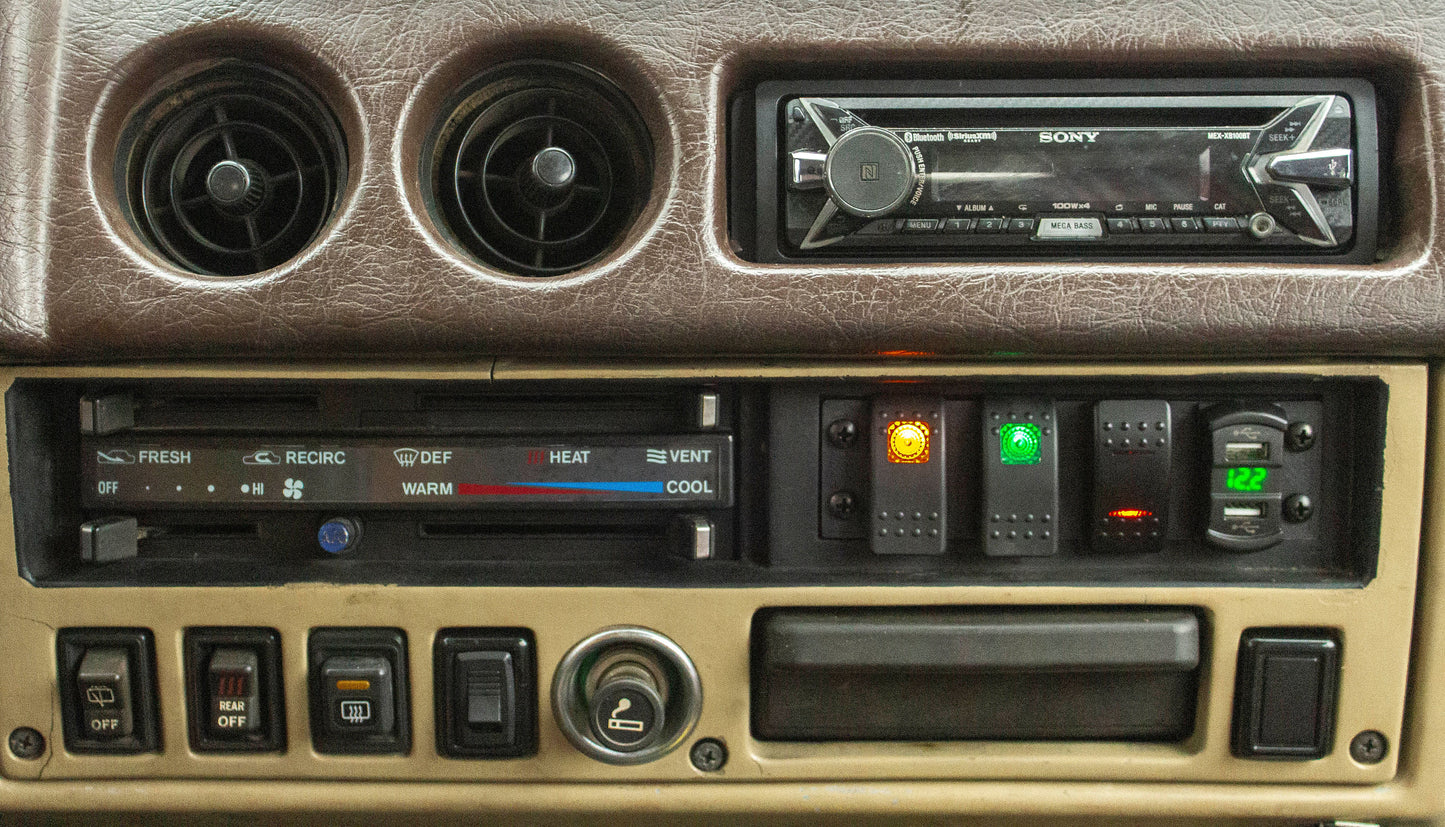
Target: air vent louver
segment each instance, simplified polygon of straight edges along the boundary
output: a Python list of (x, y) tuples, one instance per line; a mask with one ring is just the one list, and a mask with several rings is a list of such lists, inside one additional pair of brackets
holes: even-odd
[(473, 80), (464, 88), (422, 161), (428, 200), (439, 222), (461, 246), (486, 263), (515, 274), (534, 276), (556, 275), (580, 268), (610, 252), (640, 213), (651, 189), (651, 144), (639, 115), (621, 92), (597, 74), (566, 63), (529, 61), (505, 65)]
[(157, 250), (183, 268), (205, 275), (238, 276), (270, 269), (292, 258), (316, 237), (337, 206), (346, 178), (346, 153), (342, 134), (333, 115), (313, 93), (283, 74), (256, 64), (228, 61), (188, 78), (151, 102), (126, 130), (117, 168), (133, 224)]

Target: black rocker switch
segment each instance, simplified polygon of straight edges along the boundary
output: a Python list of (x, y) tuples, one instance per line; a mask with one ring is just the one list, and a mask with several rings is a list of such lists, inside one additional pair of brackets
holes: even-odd
[(1099, 553), (1136, 553), (1161, 551), (1167, 534), (1172, 442), (1169, 402), (1161, 400), (1106, 400), (1096, 404), (1094, 428), (1094, 524), (1092, 530), (1092, 548)]
[(325, 726), (331, 736), (348, 740), (358, 735), (389, 735), (393, 731), (395, 711), (394, 694), (394, 680), (390, 664), (385, 657), (370, 655), (339, 655), (326, 659), (321, 668), (322, 695), (324, 699)]
[(150, 630), (129, 628), (67, 628), (59, 630), (56, 641), (63, 731), (66, 751), (88, 754), (131, 754), (155, 751), (162, 747), (155, 677), (154, 638)]
[(890, 397), (873, 399), (870, 427), (872, 496), (871, 547), (875, 554), (941, 555), (946, 549), (945, 447), (946, 436), (943, 400), (938, 397)]
[(186, 630), (184, 640), (188, 726), (191, 748), (199, 753), (284, 752), (286, 739), (280, 636), (275, 629), (255, 627), (193, 627)]
[(406, 640), (402, 630), (382, 628), (327, 628), (312, 630), (308, 645), (310, 676), (312, 740), (318, 752), (334, 754), (407, 753), (410, 749), (409, 704)]
[(524, 629), (450, 629), (439, 632), (434, 649), (438, 751), (445, 756), (463, 758), (502, 758), (532, 755), (537, 751), (536, 686), (532, 633)]
[(508, 740), (514, 729), (513, 721), (515, 706), (515, 674), (510, 652), (468, 652), (456, 655), (456, 690), (459, 697), (464, 698), (465, 709), (464, 724), (468, 729), (487, 734), (497, 734)]
[(117, 647), (87, 649), (81, 662), (76, 678), (76, 691), (81, 704), (84, 731), (94, 740), (109, 741), (130, 736), (134, 730), (134, 717), (131, 688), (131, 670), (127, 650)]
[(248, 649), (234, 648), (221, 648), (213, 653), (207, 670), (208, 712), (207, 725), (213, 738), (229, 738), (247, 735), (259, 731), (262, 725), (260, 706), (260, 668), (257, 652)]
[(991, 399), (985, 400), (982, 418), (983, 474), (983, 509), (982, 518), (984, 551), (991, 556), (1043, 556), (1055, 554), (1057, 550), (1058, 476), (1057, 425), (1052, 401), (1035, 399)]

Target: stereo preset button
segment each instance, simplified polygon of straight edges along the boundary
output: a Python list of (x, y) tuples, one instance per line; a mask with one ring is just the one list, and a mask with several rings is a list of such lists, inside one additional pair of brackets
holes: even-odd
[(1232, 232), (1238, 232), (1240, 229), (1240, 223), (1235, 217), (1208, 216), (1202, 219), (1206, 231), (1211, 233)]
[(979, 233), (996, 233), (1000, 232), (1004, 229), (1005, 219), (1001, 218), (982, 218), (977, 220), (976, 231)]
[(1164, 233), (1169, 232), (1169, 225), (1167, 219), (1156, 217), (1142, 217), (1138, 219), (1139, 228), (1142, 233)]
[(1203, 228), (1199, 218), (1185, 217), (1171, 219), (1171, 223), (1175, 232), (1192, 233), (1202, 232)]
[(972, 231), (976, 220), (969, 218), (952, 218), (944, 221), (943, 228), (943, 232), (954, 233), (967, 233)]
[(1035, 220), (1031, 218), (1014, 218), (1009, 220), (1007, 228), (1007, 232), (1017, 234), (1025, 234), (1034, 232)]
[(1047, 240), (1084, 240), (1101, 238), (1103, 234), (1102, 221), (1096, 217), (1045, 217), (1038, 218), (1037, 238)]
[(1109, 232), (1113, 234), (1131, 234), (1138, 231), (1138, 225), (1135, 219), (1131, 218), (1108, 218), (1106, 221)]

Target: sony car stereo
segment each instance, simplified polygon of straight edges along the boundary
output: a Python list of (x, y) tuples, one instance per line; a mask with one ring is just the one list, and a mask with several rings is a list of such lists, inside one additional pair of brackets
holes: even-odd
[(767, 81), (735, 106), (734, 217), (748, 213), (734, 234), (752, 236), (751, 255), (761, 261), (937, 259), (1078, 256), (1372, 261), (1375, 255), (1378, 191), (1375, 97), (1369, 82), (1348, 79), (1034, 82)]

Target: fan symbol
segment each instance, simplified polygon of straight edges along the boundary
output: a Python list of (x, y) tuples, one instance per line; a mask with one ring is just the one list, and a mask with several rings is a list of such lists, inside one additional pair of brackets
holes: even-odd
[(284, 482), (283, 495), (287, 498), (295, 500), (300, 500), (303, 496), (304, 482), (298, 479), (287, 478)]

